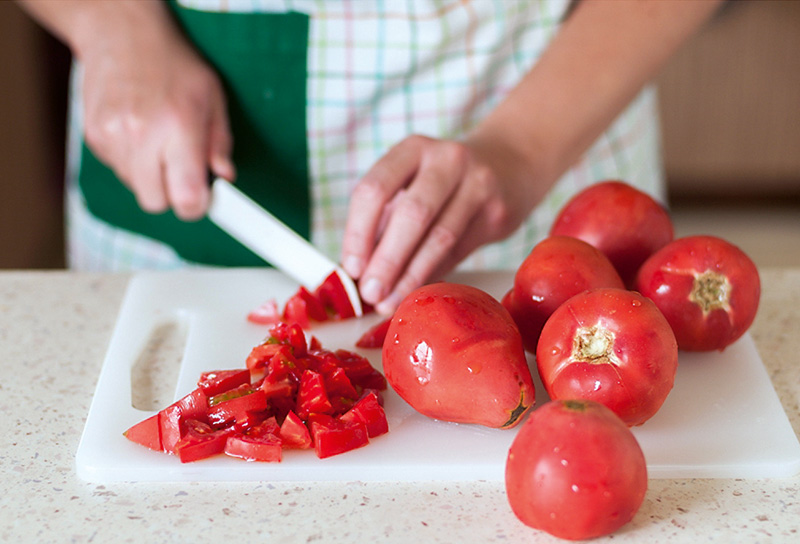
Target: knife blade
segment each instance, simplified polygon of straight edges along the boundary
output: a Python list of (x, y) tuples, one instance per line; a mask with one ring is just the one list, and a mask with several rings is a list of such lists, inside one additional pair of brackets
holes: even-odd
[(363, 316), (361, 300), (355, 283), (344, 270), (296, 232), (290, 228), (226, 180), (217, 177), (211, 184), (211, 198), (208, 214), (209, 219), (256, 254), (312, 291), (334, 272), (338, 275), (357, 316)]

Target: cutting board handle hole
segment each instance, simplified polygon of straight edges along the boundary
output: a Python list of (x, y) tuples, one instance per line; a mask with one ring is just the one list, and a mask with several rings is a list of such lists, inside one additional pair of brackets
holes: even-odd
[(150, 411), (158, 410), (171, 403), (174, 393), (187, 338), (187, 328), (182, 319), (159, 323), (154, 327), (141, 352), (131, 368), (131, 402), (133, 407), (139, 410)]

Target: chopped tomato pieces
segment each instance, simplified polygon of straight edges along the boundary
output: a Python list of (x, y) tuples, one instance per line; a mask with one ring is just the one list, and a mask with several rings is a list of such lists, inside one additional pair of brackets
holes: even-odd
[(191, 462), (222, 453), (251, 461), (280, 462), (285, 448), (306, 449), (313, 447), (320, 458), (336, 455), (367, 444), (370, 438), (386, 433), (388, 426), (378, 390), (386, 389), (386, 380), (363, 356), (344, 350), (328, 351), (314, 337), (309, 344), (300, 325), (280, 322), (271, 328), (269, 339), (254, 347), (246, 361), (247, 369), (207, 371), (201, 375), (196, 389), (176, 402), (128, 429), (124, 434), (128, 439), (151, 449), (177, 455), (182, 462)]
[(321, 459), (349, 451), (366, 445), (369, 441), (368, 432), (365, 424), (359, 421), (346, 421), (322, 414), (313, 414), (310, 419), (310, 427), (316, 454)]
[(249, 370), (245, 369), (238, 369), (234, 370), (221, 370), (202, 373), (197, 385), (208, 396), (213, 396), (224, 392), (244, 384), (249, 384), (251, 379)]
[(280, 322), (282, 318), (281, 313), (275, 300), (268, 300), (249, 312), (247, 316), (247, 320), (253, 323), (261, 325), (271, 325)]
[(391, 317), (378, 323), (366, 331), (359, 339), (356, 343), (356, 347), (371, 349), (382, 347), (391, 321)]

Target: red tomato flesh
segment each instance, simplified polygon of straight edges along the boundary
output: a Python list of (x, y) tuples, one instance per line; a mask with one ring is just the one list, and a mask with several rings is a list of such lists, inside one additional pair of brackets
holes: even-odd
[(136, 443), (155, 451), (162, 451), (161, 434), (159, 422), (159, 413), (152, 416), (134, 425), (123, 433), (126, 438)]
[(388, 429), (378, 391), (386, 388), (385, 378), (365, 358), (355, 353), (341, 350), (335, 352), (324, 350), (317, 340), (306, 345), (305, 334), (297, 324), (280, 323), (271, 328), (269, 339), (254, 348), (247, 360), (248, 369), (205, 372), (201, 376), (194, 391), (156, 414), (129, 428), (124, 434), (130, 440), (149, 448), (177, 455), (182, 462), (190, 462), (222, 453), (252, 461), (281, 462), (283, 448), (305, 449), (314, 446), (319, 457), (329, 457), (366, 444), (370, 438), (385, 433)]
[(383, 345), (388, 329), (391, 322), (391, 317), (378, 323), (366, 331), (359, 339), (356, 343), (357, 347), (368, 349), (381, 348)]
[(232, 370), (220, 370), (202, 373), (198, 382), (198, 387), (203, 390), (204, 394), (209, 397), (219, 394), (244, 384), (249, 384), (251, 379), (249, 370), (245, 369), (236, 369)]
[(363, 397), (348, 411), (340, 416), (340, 420), (347, 422), (353, 421), (357, 421), (362, 423), (366, 426), (369, 438), (375, 437), (388, 432), (388, 423), (385, 413), (375, 392), (371, 391)]
[(313, 414), (310, 418), (310, 428), (316, 454), (321, 459), (329, 457), (349, 451), (366, 445), (369, 440), (367, 428), (365, 424), (359, 421), (345, 421), (322, 414)]

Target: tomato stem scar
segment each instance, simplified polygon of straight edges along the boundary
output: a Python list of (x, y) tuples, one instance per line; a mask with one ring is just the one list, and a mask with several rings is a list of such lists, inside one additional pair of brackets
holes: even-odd
[(581, 327), (576, 332), (573, 341), (573, 358), (577, 361), (585, 362), (593, 364), (620, 364), (616, 356), (613, 351), (615, 336), (613, 332), (604, 327), (597, 325), (590, 327)]
[(719, 309), (727, 311), (731, 308), (729, 305), (731, 285), (728, 279), (725, 275), (707, 269), (706, 271), (695, 276), (692, 289), (689, 296), (689, 299), (700, 306), (704, 315), (714, 310)]

